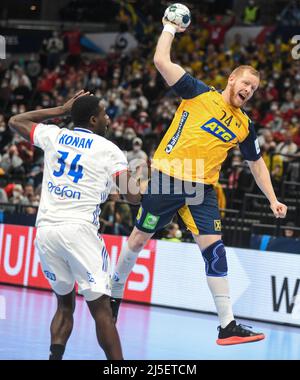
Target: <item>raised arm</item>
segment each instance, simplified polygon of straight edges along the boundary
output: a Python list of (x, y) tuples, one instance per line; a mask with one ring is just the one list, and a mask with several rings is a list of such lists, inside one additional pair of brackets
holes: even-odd
[(27, 140), (30, 141), (30, 134), (34, 124), (39, 123), (48, 119), (59, 117), (66, 115), (70, 112), (73, 103), (78, 97), (82, 96), (89, 95), (89, 92), (85, 93), (83, 89), (70, 99), (62, 106), (51, 108), (33, 111), (25, 112), (26, 113), (16, 115), (11, 117), (8, 122), (9, 126), (13, 131), (18, 133)]
[(154, 63), (157, 69), (161, 74), (168, 84), (169, 86), (173, 86), (185, 73), (185, 70), (179, 65), (171, 61), (170, 50), (171, 52), (171, 46), (176, 32), (182, 32), (186, 29), (182, 29), (175, 25), (163, 19), (164, 28), (160, 36), (157, 44), (155, 53), (154, 58)]

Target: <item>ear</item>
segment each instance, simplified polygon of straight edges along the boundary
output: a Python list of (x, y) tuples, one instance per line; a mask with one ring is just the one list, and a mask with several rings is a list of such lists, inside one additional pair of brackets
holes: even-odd
[(233, 85), (235, 81), (236, 77), (235, 75), (231, 74), (228, 79), (228, 83), (229, 85)]
[(90, 124), (94, 125), (96, 122), (96, 118), (93, 114), (93, 116), (91, 116), (89, 120)]

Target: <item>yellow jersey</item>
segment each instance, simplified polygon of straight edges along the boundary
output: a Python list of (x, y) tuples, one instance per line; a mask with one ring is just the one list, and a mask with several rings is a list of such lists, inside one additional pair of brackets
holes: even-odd
[(166, 133), (155, 152), (152, 163), (152, 167), (170, 176), (186, 181), (199, 182), (207, 184), (215, 184), (218, 180), (221, 167), (227, 156), (229, 150), (238, 144), (245, 160), (254, 161), (260, 158), (260, 150), (253, 124), (247, 115), (239, 108), (231, 106), (225, 102), (221, 94), (212, 87), (206, 85), (186, 72), (172, 88), (176, 94), (183, 98)]

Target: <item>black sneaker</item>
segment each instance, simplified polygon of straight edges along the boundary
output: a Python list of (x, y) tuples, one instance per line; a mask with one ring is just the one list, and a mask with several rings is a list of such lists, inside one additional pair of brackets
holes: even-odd
[(114, 321), (116, 324), (118, 315), (120, 305), (122, 301), (122, 299), (116, 298), (111, 297), (110, 300), (111, 307)]
[(219, 345), (230, 345), (239, 344), (257, 341), (265, 339), (265, 334), (261, 333), (254, 332), (246, 328), (252, 328), (249, 326), (243, 325), (241, 324), (237, 325), (235, 320), (233, 320), (224, 328), (218, 327), (219, 332), (217, 341), (215, 342)]

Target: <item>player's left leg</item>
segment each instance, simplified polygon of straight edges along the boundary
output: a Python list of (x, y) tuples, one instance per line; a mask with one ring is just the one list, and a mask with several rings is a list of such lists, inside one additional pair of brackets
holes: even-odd
[(107, 295), (103, 295), (92, 301), (87, 301), (88, 306), (92, 316), (94, 318), (96, 327), (96, 333), (99, 345), (104, 351), (107, 359), (112, 360), (122, 360), (123, 358), (120, 340), (113, 318), (112, 312), (110, 304), (110, 297)]
[(220, 322), (219, 335), (217, 343), (223, 345), (243, 343), (253, 341), (264, 339), (264, 335), (259, 333), (255, 333), (239, 325), (237, 325), (233, 315), (227, 273), (227, 264), (226, 251), (222, 241), (221, 230), (221, 221), (215, 192), (211, 186), (205, 186), (203, 199), (201, 204), (195, 205), (186, 205), (179, 210), (179, 215), (187, 227), (193, 234), (194, 239), (199, 247), (205, 262), (205, 267), (208, 285), (214, 300)]
[(65, 349), (66, 344), (71, 334), (73, 327), (73, 315), (75, 308), (76, 293), (74, 288), (71, 293), (64, 295), (60, 295), (56, 294), (57, 300), (57, 309), (50, 326), (51, 338), (50, 355), (49, 360), (61, 360), (63, 356)]
[(148, 233), (141, 231), (135, 226), (129, 237), (127, 242), (123, 246), (115, 270), (112, 280), (112, 290), (111, 305), (113, 317), (116, 324), (118, 316), (120, 306), (122, 301), (126, 282), (137, 260), (139, 254), (150, 238), (152, 237), (153, 233)]
[(225, 247), (224, 246), (221, 235), (199, 235), (193, 234), (194, 239), (199, 247), (205, 262), (205, 267), (207, 282), (210, 290), (214, 299), (220, 322), (222, 328), (226, 327), (234, 319), (231, 302), (227, 273), (227, 263)]
[(246, 326), (238, 325), (234, 319), (232, 308), (227, 272), (227, 266), (226, 251), (220, 235), (193, 235), (194, 239), (198, 245), (202, 253), (205, 263), (205, 267), (208, 285), (214, 300), (220, 323), (218, 338), (216, 342), (220, 345), (230, 345), (258, 341), (264, 339), (264, 334), (255, 332), (246, 328)]

